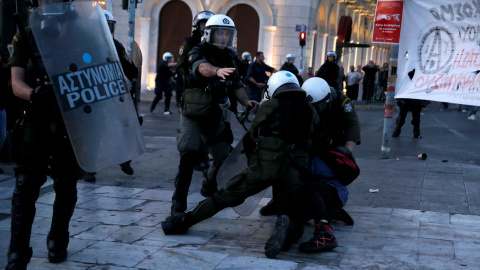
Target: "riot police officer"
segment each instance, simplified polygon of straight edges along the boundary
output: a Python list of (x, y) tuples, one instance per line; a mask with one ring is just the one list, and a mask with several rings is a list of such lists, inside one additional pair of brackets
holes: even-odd
[(187, 206), (187, 196), (195, 164), (202, 152), (203, 142), (207, 145), (209, 152), (213, 156), (213, 161), (207, 173), (207, 177), (202, 184), (201, 194), (207, 198), (217, 191), (216, 174), (220, 166), (227, 157), (230, 150), (230, 144), (233, 139), (231, 132), (224, 123), (222, 111), (231, 107), (235, 108), (237, 101), (247, 107), (253, 106), (253, 102), (248, 99), (239, 75), (236, 63), (238, 59), (237, 53), (233, 49), (236, 33), (236, 29), (232, 19), (224, 15), (214, 15), (207, 21), (201, 43), (195, 46), (188, 55), (189, 73), (186, 79), (186, 86), (179, 130), (177, 137), (177, 145), (180, 155), (179, 171), (175, 179), (175, 191), (172, 198), (172, 215), (184, 213)]
[(242, 81), (245, 79), (251, 60), (251, 54), (248, 52), (243, 52), (241, 58), (240, 64), (239, 67), (239, 71)]
[(295, 65), (294, 66), (295, 59), (295, 55), (293, 54), (287, 54), (285, 58), (285, 63), (281, 66), (280, 70), (285, 70), (290, 72), (294, 74), (297, 78), (299, 80), (299, 84), (302, 85), (303, 83), (303, 78), (300, 76), (299, 71)]
[[(84, 172), (79, 166), (76, 159), (52, 89), (51, 84), (35, 85), (35, 80), (41, 76), (40, 70), (34, 70), (29, 63), (30, 58), (27, 52), (28, 40), (24, 40), (17, 32), (13, 39), (13, 50), (9, 64), (11, 68), (13, 93), (18, 97), (30, 102), (24, 121), (23, 156), (16, 170), (16, 183), (12, 199), (11, 237), (8, 253), (8, 264), (6, 269), (25, 269), (32, 255), (32, 249), (30, 245), (30, 234), (35, 215), (35, 203), (39, 196), (40, 188), (46, 181), (49, 174), (54, 181), (55, 197), (51, 227), (47, 237), (48, 258), (51, 263), (63, 262), (67, 256), (67, 248), (69, 241), (69, 222), (73, 214), (77, 198), (77, 180), (83, 176)], [(64, 2), (61, 0), (39, 0), (39, 6)], [(27, 34), (31, 35), (31, 31), (27, 30)], [(51, 156), (52, 163), (48, 164)], [(36, 54), (37, 58), (39, 54), (37, 50)], [(53, 167), (49, 170), (49, 165)]]
[(339, 89), (338, 79), (339, 75), (340, 69), (336, 62), (337, 60), (337, 54), (333, 51), (329, 51), (326, 55), (326, 59), (324, 64), (320, 67), (318, 71), (316, 72), (315, 77), (319, 77), (325, 80), (329, 85), (337, 90)]
[[(31, 28), (19, 27), (20, 31), (13, 39), (12, 56), (8, 64), (11, 68), (13, 93), (18, 97), (29, 102), (24, 120), (23, 153), (16, 170), (16, 183), (12, 198), (11, 236), (8, 254), (8, 263), (6, 269), (26, 269), (32, 255), (30, 240), (32, 226), (35, 216), (35, 203), (39, 197), (40, 189), (47, 179), (47, 175), (52, 178), (55, 195), (51, 225), (47, 238), (48, 260), (52, 263), (58, 263), (66, 260), (69, 241), (69, 223), (74, 211), (77, 198), (77, 180), (83, 177), (85, 170), (94, 171), (98, 168), (120, 163), (130, 159), (144, 151), (142, 138), (132, 102), (122, 102), (130, 99), (122, 73), (116, 71), (111, 77), (101, 81), (90, 80), (90, 71), (99, 66), (107, 67), (120, 66), (116, 54), (111, 48), (104, 15), (98, 3), (94, 2), (65, 3), (61, 0), (39, 0), (40, 7), (33, 10), (30, 19)], [(74, 73), (79, 74), (76, 81), (68, 85), (58, 83)], [(112, 121), (105, 125), (106, 115), (117, 119), (118, 113), (122, 113), (122, 124)], [(126, 144), (127, 141), (135, 145), (130, 149), (119, 149), (117, 144)], [(96, 89), (98, 95), (92, 95), (92, 88)], [(113, 87), (108, 89), (109, 83)]]
[[(177, 105), (180, 111), (183, 106), (183, 95), (186, 87), (188, 89), (188, 84), (190, 80), (188, 55), (191, 50), (195, 45), (199, 44), (204, 33), (205, 25), (208, 19), (215, 15), (215, 14), (209, 11), (202, 11), (195, 16), (193, 20), (192, 32), (191, 36), (186, 38), (179, 50), (179, 54), (177, 63), (178, 65), (177, 67), (179, 75), (183, 81), (183, 86), (176, 91), (176, 96), (178, 101)], [(202, 147), (201, 153), (197, 162), (195, 169), (203, 172), (204, 176), (206, 176), (208, 171), (209, 165), (208, 149), (206, 145), (202, 142)]]

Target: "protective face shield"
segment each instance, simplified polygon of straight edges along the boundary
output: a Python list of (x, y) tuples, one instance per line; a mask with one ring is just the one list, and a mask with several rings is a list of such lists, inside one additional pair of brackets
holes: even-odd
[(202, 11), (195, 16), (193, 20), (193, 31), (198, 31), (203, 37), (204, 32), (205, 24), (211, 17), (215, 15), (215, 14), (209, 11)]
[(107, 10), (103, 10), (104, 13), (107, 21), (108, 26), (112, 35), (114, 35), (116, 22), (112, 14), (108, 11)]
[(227, 16), (223, 15), (214, 15), (206, 22), (204, 34), (202, 38), (202, 42), (205, 42), (221, 48), (231, 48), (235, 47), (236, 39), (236, 29), (232, 19)]
[(333, 62), (334, 61), (338, 60), (337, 59), (337, 54), (333, 51), (329, 51), (328, 53), (327, 51), (326, 57), (328, 60), (328, 56), (333, 56), (334, 58)]
[(162, 57), (163, 60), (168, 62), (169, 57), (170, 58), (173, 59), (173, 57), (174, 57), (172, 53), (168, 52), (165, 52)]
[(270, 99), (281, 93), (295, 91), (305, 92), (302, 88), (301, 90), (298, 80), (294, 74), (288, 71), (283, 70), (273, 74), (268, 81), (267, 86), (267, 90), (265, 93), (265, 98)]
[(292, 64), (294, 63), (295, 59), (295, 58), (294, 54), (287, 54), (286, 57), (286, 62)]
[(38, 12), (35, 14), (41, 19), (41, 31), (44, 32), (44, 36), (48, 38), (55, 39), (59, 36), (61, 23), (68, 19), (70, 11), (73, 7), (68, 4), (62, 4), (65, 2), (67, 3), (71, 1), (57, 0), (40, 0), (35, 4), (33, 2), (33, 6), (37, 5)]
[(327, 82), (323, 79), (318, 77), (314, 77), (305, 81), (302, 86), (302, 89), (306, 91), (307, 96), (307, 100), (314, 106), (319, 113), (327, 111), (330, 107), (332, 102), (334, 99), (332, 94), (331, 89)]
[(245, 60), (246, 60), (250, 62), (251, 60), (251, 54), (248, 52), (243, 52), (242, 55), (242, 59)]

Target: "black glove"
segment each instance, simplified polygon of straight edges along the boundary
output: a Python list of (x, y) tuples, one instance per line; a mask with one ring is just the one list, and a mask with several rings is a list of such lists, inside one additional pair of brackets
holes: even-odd
[(30, 102), (32, 103), (36, 103), (40, 104), (52, 101), (52, 97), (54, 99), (52, 87), (44, 85), (40, 85), (33, 89), (30, 94)]
[(338, 146), (334, 149), (338, 152), (341, 153), (346, 156), (349, 157), (353, 157), (352, 152), (347, 147), (343, 146)]

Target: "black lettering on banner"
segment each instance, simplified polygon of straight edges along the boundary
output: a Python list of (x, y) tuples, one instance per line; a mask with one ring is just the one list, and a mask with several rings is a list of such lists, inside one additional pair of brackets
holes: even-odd
[(459, 2), (452, 4), (444, 5), (440, 5), (440, 8), (434, 7), (430, 8), (429, 10), (432, 15), (436, 20), (451, 21), (463, 21), (467, 18), (475, 18), (480, 17), (480, 0), (473, 0), (471, 1)]
[(52, 81), (54, 88), (60, 96), (62, 111), (69, 111), (81, 107), (86, 104), (91, 104), (125, 94), (127, 92), (120, 65), (118, 61), (110, 63), (105, 63), (90, 67), (74, 72), (60, 74), (53, 77)]

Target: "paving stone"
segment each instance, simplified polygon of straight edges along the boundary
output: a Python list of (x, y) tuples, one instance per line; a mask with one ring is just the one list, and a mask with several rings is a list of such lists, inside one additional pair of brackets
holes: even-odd
[(94, 209), (115, 210), (121, 211), (123, 210), (127, 210), (145, 202), (145, 200), (129, 199), (125, 198), (103, 197), (99, 197), (82, 204), (77, 205), (78, 208)]
[(112, 234), (122, 228), (118, 225), (105, 225), (99, 224), (87, 230), (77, 234), (73, 237), (80, 239), (89, 240), (95, 240), (99, 241), (102, 240), (106, 240)]
[(129, 225), (142, 219), (150, 215), (146, 213), (130, 212), (126, 211), (122, 212), (118, 211), (114, 211), (98, 210), (91, 214), (88, 214), (78, 219), (78, 221), (98, 222), (103, 224), (124, 225)]
[(416, 210), (412, 209), (404, 209), (396, 208), (392, 210), (391, 218), (392, 220), (407, 221), (417, 221), (431, 223), (450, 224), (450, 214), (446, 213), (441, 213), (429, 211)]
[(169, 213), (164, 213), (166, 214), (153, 214), (144, 218), (133, 224), (131, 225), (135, 225), (149, 227), (153, 227), (160, 226), (160, 223), (166, 219), (169, 215)]
[(419, 237), (426, 238), (447, 240), (456, 241), (464, 240), (469, 241), (479, 239), (480, 235), (480, 230), (479, 232), (478, 227), (474, 227), (465, 225), (453, 224), (447, 224), (425, 223), (421, 223)]
[(450, 218), (451, 224), (456, 224), (469, 226), (480, 227), (480, 216), (476, 215), (468, 215), (456, 214), (452, 214)]
[(87, 193), (87, 194), (99, 196), (125, 198), (130, 197), (134, 195), (143, 191), (145, 189), (137, 188), (115, 187), (111, 186), (102, 186)]
[(151, 202), (147, 202), (144, 204), (139, 205), (134, 208), (135, 211), (139, 211), (145, 213), (150, 213), (167, 214), (169, 215), (171, 211), (171, 202), (153, 201), (149, 201)]
[(164, 248), (153, 254), (137, 265), (138, 268), (157, 269), (178, 269), (181, 264), (181, 269), (190, 269), (194, 270), (199, 269), (213, 269), (226, 258), (228, 257), (228, 254), (210, 252), (193, 250), (175, 249), (168, 249)]
[(421, 202), (420, 203), (420, 209), (422, 210), (440, 212), (449, 213), (470, 214), (469, 211), (469, 207), (467, 203), (466, 202), (462, 203), (453, 204), (450, 202), (444, 203), (440, 203), (428, 201), (423, 201)]
[[(39, 258), (48, 258), (48, 251), (46, 245), (46, 236), (44, 235), (32, 234), (31, 239), (31, 246), (33, 249), (33, 256)], [(71, 236), (67, 250), (68, 254), (67, 261), (69, 261), (69, 258), (74, 254), (78, 253), (78, 252), (87, 248), (98, 241), (92, 240), (88, 240), (73, 238)], [(29, 265), (29, 269), (35, 269)], [(52, 264), (48, 263), (50, 266)], [(64, 268), (67, 269), (69, 268)]]
[(171, 202), (171, 198), (173, 193), (173, 191), (161, 189), (147, 189), (149, 190), (144, 190), (129, 197), (134, 199), (151, 200), (158, 201)]
[(150, 247), (131, 244), (127, 244), (101, 241), (92, 245), (87, 249), (85, 249), (69, 257), (70, 261), (85, 263), (98, 263), (102, 264), (113, 263), (117, 266), (128, 267), (135, 267), (147, 257), (149, 257), (157, 251), (159, 247), (149, 246)]
[(373, 233), (379, 235), (393, 235), (413, 237), (418, 237), (419, 231), (420, 221), (414, 221), (401, 223), (395, 220), (383, 221), (373, 220), (369, 218), (360, 217), (360, 218), (356, 220), (354, 227), (355, 232), (369, 233)]
[(297, 269), (298, 265), (297, 263), (291, 261), (287, 261), (279, 259), (272, 260), (265, 258), (258, 258), (243, 256), (238, 256), (230, 255), (221, 262), (215, 269)]
[(146, 235), (155, 230), (157, 230), (155, 228), (138, 226), (127, 226), (123, 227), (119, 228), (121, 229), (116, 230), (112, 233), (104, 240), (109, 241), (124, 243), (129, 243), (127, 244), (133, 243), (141, 239)]
[(190, 248), (197, 249), (211, 240), (215, 235), (215, 233), (209, 232), (196, 231), (192, 227), (185, 235), (165, 235), (162, 230), (163, 229), (159, 228), (146, 235), (140, 240), (136, 242), (136, 244), (143, 245), (151, 245), (161, 247), (177, 247)]
[[(39, 258), (33, 257), (28, 265), (28, 269), (43, 270), (51, 270), (52, 268), (52, 264), (48, 262), (48, 259), (44, 258)], [(91, 265), (91, 264), (80, 263), (78, 262), (74, 262), (67, 260), (67, 261), (57, 264), (55, 264), (56, 269), (80, 270), (88, 270)]]

